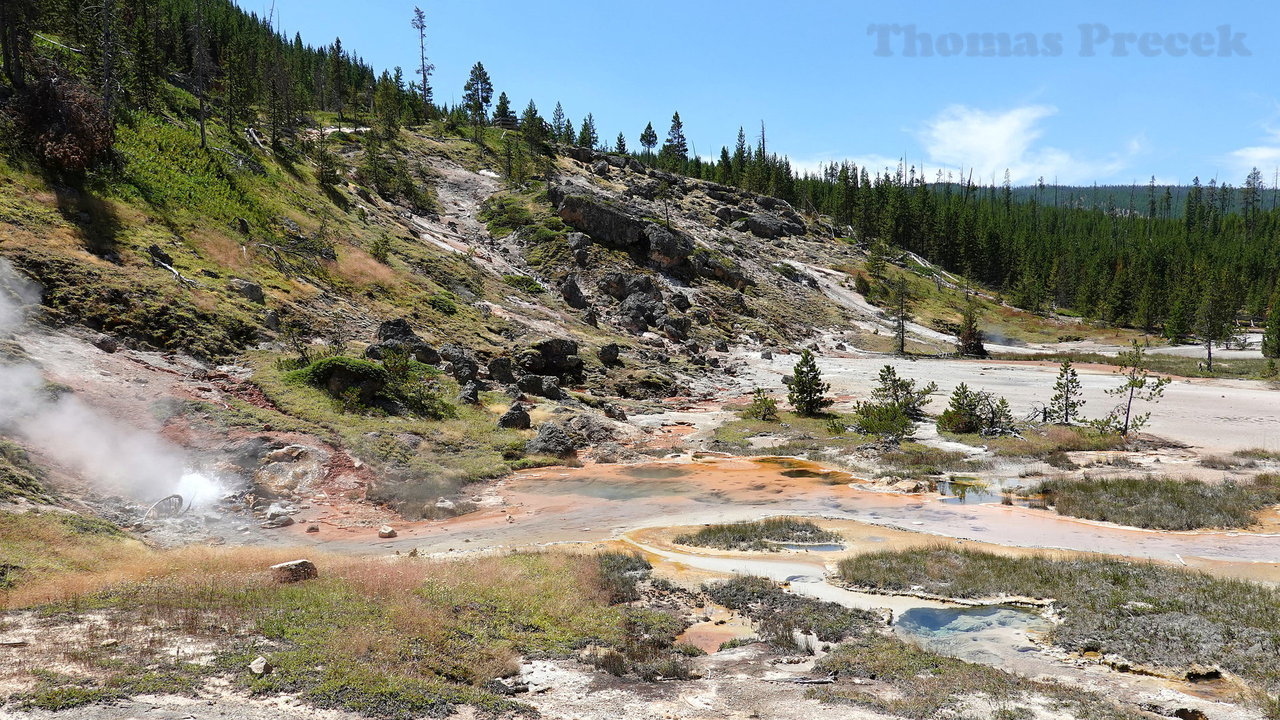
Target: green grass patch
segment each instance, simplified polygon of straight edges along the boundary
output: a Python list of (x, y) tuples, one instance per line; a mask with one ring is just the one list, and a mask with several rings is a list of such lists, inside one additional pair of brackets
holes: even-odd
[(838, 576), (851, 585), (891, 591), (921, 590), (951, 597), (984, 598), (1006, 594), (1055, 599), (1063, 611), (1062, 622), (1051, 631), (1050, 640), (1071, 651), (1118, 654), (1131, 662), (1174, 668), (1195, 664), (1214, 665), (1239, 675), (1257, 687), (1273, 693), (1280, 689), (1280, 590), (1242, 580), (1222, 579), (1186, 569), (1100, 558), (1051, 559), (1036, 557), (1015, 558), (949, 547), (870, 553), (840, 561)]
[(503, 276), (503, 280), (509, 285), (515, 288), (530, 294), (540, 294), (545, 292), (545, 288), (532, 277), (524, 275), (513, 275), (509, 274)]
[(1224, 481), (1220, 483), (1208, 483), (1194, 479), (1132, 477), (1057, 479), (1044, 481), (1031, 488), (1032, 494), (1043, 494), (1046, 502), (1060, 514), (1136, 527), (1178, 531), (1212, 528), (1217, 529), (1245, 528), (1256, 524), (1261, 511), (1280, 502), (1280, 475), (1260, 475), (1247, 482)]
[[(1214, 359), (1213, 372), (1206, 370), (1203, 357), (1186, 357), (1155, 353), (1148, 353), (1145, 358), (1149, 370), (1156, 374), (1184, 377), (1268, 379), (1268, 360), (1260, 358), (1246, 358)], [(996, 354), (993, 358), (1004, 360), (1050, 362), (1060, 363), (1068, 358), (1074, 363), (1090, 363), (1115, 366), (1118, 361), (1118, 357), (1094, 353), (1055, 353), (1051, 354)]]
[(709, 525), (693, 533), (678, 535), (674, 541), (680, 544), (736, 550), (757, 550), (778, 551), (780, 543), (839, 543), (843, 538), (837, 533), (824, 530), (810, 520), (787, 517), (775, 517), (757, 521)]

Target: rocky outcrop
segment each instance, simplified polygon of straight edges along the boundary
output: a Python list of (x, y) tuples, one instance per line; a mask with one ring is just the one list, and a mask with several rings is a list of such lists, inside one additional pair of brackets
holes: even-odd
[(472, 352), (466, 348), (455, 344), (446, 344), (440, 348), (439, 353), (441, 358), (450, 364), (449, 373), (462, 385), (476, 380), (479, 372), (479, 366)]
[(314, 492), (326, 476), (331, 453), (316, 447), (296, 444), (269, 451), (261, 460), (261, 464), (254, 474), (255, 485), (259, 493), (269, 496), (280, 497)]
[(600, 347), (597, 351), (597, 357), (605, 366), (613, 366), (619, 364), (620, 359), (621, 347), (615, 343), (609, 343)]
[(591, 237), (596, 243), (628, 253), (638, 262), (651, 262), (668, 272), (687, 267), (687, 260), (693, 249), (693, 242), (676, 231), (643, 218), (644, 212), (638, 208), (627, 208), (622, 205), (581, 195), (569, 194), (559, 187), (550, 190), (550, 196), (562, 220), (567, 224)]
[(382, 322), (377, 329), (377, 342), (369, 346), (365, 352), (366, 357), (379, 360), (385, 357), (388, 351), (399, 351), (407, 353), (419, 362), (433, 365), (441, 362), (439, 353), (418, 336), (412, 329), (407, 320), (402, 318)]
[(764, 213), (756, 213), (745, 218), (746, 227), (750, 232), (758, 237), (769, 239), (774, 239), (779, 237), (803, 234), (805, 230), (804, 225), (795, 221)]

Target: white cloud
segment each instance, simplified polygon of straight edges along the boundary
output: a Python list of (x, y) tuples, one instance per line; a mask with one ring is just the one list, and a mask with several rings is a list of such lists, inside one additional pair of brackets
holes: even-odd
[(1130, 158), (1144, 152), (1146, 139), (1140, 135), (1128, 141), (1124, 151), (1105, 158), (1085, 158), (1068, 151), (1039, 143), (1043, 135), (1042, 121), (1058, 113), (1056, 107), (1045, 105), (1027, 105), (1004, 111), (988, 111), (963, 105), (952, 105), (927, 122), (917, 136), (931, 163), (950, 169), (963, 170), (966, 177), (971, 169), (975, 179), (1002, 181), (1006, 168), (1014, 184), (1029, 184), (1042, 177), (1048, 182), (1077, 183), (1097, 181), (1114, 176), (1126, 167)]
[(1227, 154), (1223, 159), (1223, 163), (1228, 167), (1228, 171), (1231, 175), (1230, 181), (1234, 184), (1243, 183), (1244, 179), (1253, 168), (1258, 168), (1268, 183), (1273, 183), (1276, 171), (1280, 166), (1280, 129), (1271, 129), (1263, 144), (1240, 148)]

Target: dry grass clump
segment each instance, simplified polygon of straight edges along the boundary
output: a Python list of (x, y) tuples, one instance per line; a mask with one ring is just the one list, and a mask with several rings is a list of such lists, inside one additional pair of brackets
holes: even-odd
[(1047, 504), (1052, 506), (1059, 514), (1138, 527), (1179, 531), (1209, 528), (1245, 528), (1256, 524), (1260, 511), (1280, 502), (1280, 475), (1258, 475), (1249, 482), (1226, 481), (1215, 484), (1192, 479), (1133, 477), (1066, 479), (1047, 480), (1032, 488), (1031, 492), (1043, 495)]
[(675, 538), (675, 542), (680, 544), (736, 550), (778, 551), (780, 543), (839, 543), (843, 538), (837, 533), (824, 530), (810, 520), (790, 517), (774, 517), (756, 521), (708, 525), (693, 533), (681, 534)]

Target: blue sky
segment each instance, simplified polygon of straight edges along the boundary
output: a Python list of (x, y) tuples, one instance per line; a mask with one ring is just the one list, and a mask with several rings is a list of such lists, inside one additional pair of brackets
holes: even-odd
[[(283, 30), (316, 45), (338, 38), (377, 67), (416, 66), (417, 41), (408, 23), (415, 3), (426, 11), (436, 99), (456, 102), (470, 66), (479, 59), (518, 110), (532, 97), (547, 117), (558, 99), (575, 123), (592, 111), (603, 139), (624, 132), (632, 146), (647, 120), (664, 136), (673, 110), (680, 111), (690, 141), (702, 156), (734, 141), (739, 124), (753, 137), (764, 120), (771, 150), (786, 154), (800, 168), (846, 157), (878, 169), (902, 157), (933, 175), (940, 168), (999, 180), (1008, 167), (1014, 182), (1127, 183), (1132, 181), (1189, 182), (1194, 175), (1240, 184), (1249, 168), (1257, 164), (1271, 186), (1280, 156), (1280, 3), (1145, 1), (1063, 3), (926, 0), (901, 5), (881, 2), (656, 0), (629, 4), (580, 0), (514, 1), (274, 0)], [(993, 33), (988, 57), (979, 35), (971, 58), (969, 33)], [(264, 14), (272, 0), (237, 0), (242, 7)], [(1033, 45), (1039, 55), (1012, 55)], [(915, 26), (916, 38), (909, 42), (905, 26)], [(901, 32), (869, 29), (897, 24)]]

